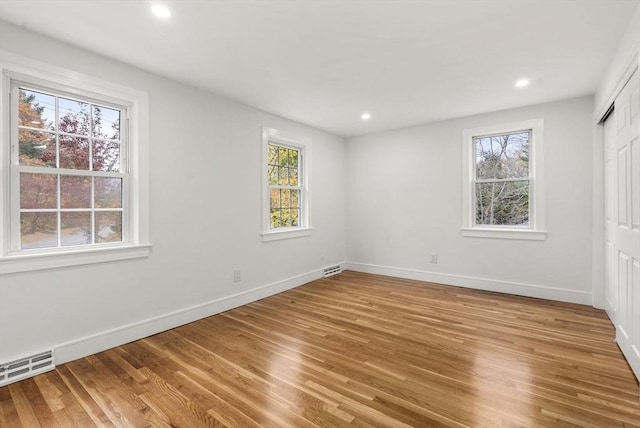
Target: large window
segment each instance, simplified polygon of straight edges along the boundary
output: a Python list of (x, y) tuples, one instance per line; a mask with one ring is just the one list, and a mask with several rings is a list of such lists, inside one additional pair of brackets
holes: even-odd
[(12, 165), (13, 188), (19, 196), (14, 202), (19, 220), (12, 224), (13, 250), (24, 251), (34, 249), (92, 245), (127, 241), (127, 210), (123, 196), (128, 193), (129, 177), (124, 160), (127, 152), (126, 126), (127, 109), (123, 106), (99, 104), (86, 99), (65, 95), (52, 91), (14, 82), (11, 90), (16, 132), (12, 132), (13, 147), (19, 147)]
[(18, 64), (2, 65), (2, 141), (0, 153), (0, 169), (2, 180), (0, 199), (2, 203), (0, 237), (0, 273), (7, 273), (141, 257), (149, 255), (148, 232), (148, 149), (146, 125), (146, 94), (118, 86), (74, 72), (41, 64), (38, 70), (25, 67), (19, 59)]
[(300, 137), (287, 135), (277, 130), (265, 128), (263, 132), (263, 210), (263, 240), (270, 240), (309, 235), (310, 231), (309, 202), (307, 164), (307, 159), (310, 149), (309, 141)]
[(465, 158), (464, 202), (463, 235), (470, 236), (529, 239), (545, 239), (542, 227), (544, 219), (542, 190), (543, 186), (541, 163), (542, 151), (542, 119), (493, 127), (465, 131), (463, 137), (463, 150)]

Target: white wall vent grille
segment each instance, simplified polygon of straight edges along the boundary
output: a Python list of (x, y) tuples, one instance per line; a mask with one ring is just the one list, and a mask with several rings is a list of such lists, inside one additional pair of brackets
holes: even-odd
[(341, 265), (337, 265), (325, 268), (324, 267), (323, 273), (323, 277), (328, 277), (342, 272), (342, 270)]
[(42, 352), (22, 359), (0, 364), (0, 387), (38, 374), (53, 370), (55, 367), (54, 359), (52, 350)]

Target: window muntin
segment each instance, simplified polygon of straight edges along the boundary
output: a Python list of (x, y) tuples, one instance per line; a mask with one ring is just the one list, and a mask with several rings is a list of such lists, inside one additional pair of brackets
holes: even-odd
[(126, 107), (97, 102), (92, 99), (68, 95), (62, 92), (12, 81), (11, 90), (12, 96), (11, 105), (13, 122), (12, 147), (18, 146), (11, 163), (12, 210), (11, 251), (39, 250), (122, 242), (126, 240), (125, 196), (128, 189), (128, 175), (123, 162), (126, 152), (125, 129), (127, 112)]
[(301, 203), (303, 188), (301, 169), (302, 148), (290, 147), (270, 142), (268, 142), (268, 179), (270, 208), (269, 217), (270, 229), (299, 227), (301, 218)]
[(473, 144), (475, 152), (474, 175), (474, 181), (473, 185), (475, 210), (475, 225), (488, 226), (529, 227), (530, 211), (530, 182), (529, 153), (532, 129), (506, 133), (473, 137)]

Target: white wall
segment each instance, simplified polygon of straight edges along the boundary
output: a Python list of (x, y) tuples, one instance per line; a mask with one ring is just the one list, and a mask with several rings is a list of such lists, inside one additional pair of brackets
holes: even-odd
[[(638, 53), (640, 37), (640, 8), (639, 6), (631, 17), (624, 34), (618, 45), (618, 47), (602, 80), (595, 95), (595, 109), (594, 118), (597, 120), (601, 119), (603, 112), (610, 106), (628, 78), (630, 77), (633, 70), (628, 70), (637, 68), (637, 58), (634, 58)], [(625, 81), (621, 81), (622, 75), (626, 75)]]
[[(358, 270), (560, 300), (591, 304), (591, 246), (592, 122), (593, 98), (586, 97), (570, 100), (480, 115), (355, 138), (347, 139), (347, 243), (348, 267)], [(544, 118), (544, 131), (547, 241), (524, 241), (462, 237), (460, 233), (462, 200), (461, 189), (461, 135), (463, 129), (534, 119)], [(438, 264), (430, 264), (428, 255), (433, 252), (439, 253)]]
[[(64, 361), (174, 326), (305, 282), (319, 276), (320, 268), (345, 261), (344, 160), (344, 143), (341, 138), (286, 120), (34, 34), (0, 22), (0, 49), (148, 92), (150, 127), (150, 196), (152, 256), (146, 259), (0, 276), (0, 363), (56, 346), (57, 361)], [(306, 136), (312, 139), (312, 196), (313, 236), (267, 243), (261, 243), (261, 203), (260, 174), (262, 125)], [(242, 282), (232, 283), (232, 269), (242, 269)]]

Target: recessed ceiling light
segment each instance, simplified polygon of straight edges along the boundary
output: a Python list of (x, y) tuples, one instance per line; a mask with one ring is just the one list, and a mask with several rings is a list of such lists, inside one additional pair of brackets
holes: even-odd
[(530, 82), (526, 79), (520, 79), (522, 80), (518, 80), (515, 84), (516, 87), (521, 88), (528, 86)]
[(170, 10), (165, 6), (160, 4), (153, 4), (151, 8), (153, 14), (158, 17), (163, 19), (167, 19), (171, 14)]
[(371, 116), (370, 113), (365, 112), (361, 114), (361, 119), (364, 120), (369, 120)]

